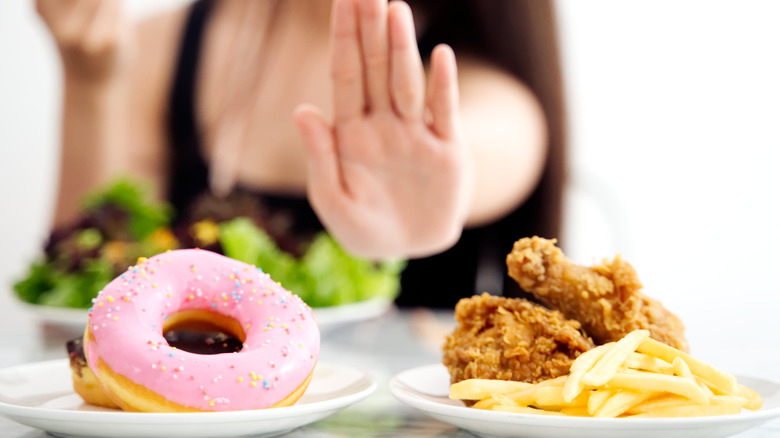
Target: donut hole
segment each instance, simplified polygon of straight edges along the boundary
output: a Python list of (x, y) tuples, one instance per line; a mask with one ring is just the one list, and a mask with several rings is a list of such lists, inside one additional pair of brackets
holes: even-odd
[(218, 313), (205, 310), (184, 310), (169, 316), (163, 328), (163, 335), (168, 343), (173, 347), (196, 354), (210, 354), (233, 353), (240, 351), (246, 338), (246, 334), (237, 320)]

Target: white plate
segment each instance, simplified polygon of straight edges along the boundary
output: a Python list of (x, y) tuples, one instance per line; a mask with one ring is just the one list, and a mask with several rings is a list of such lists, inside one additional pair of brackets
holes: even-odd
[(376, 385), (367, 374), (350, 367), (321, 363), (317, 365), (310, 385), (301, 399), (294, 406), (262, 410), (201, 413), (131, 413), (88, 405), (73, 391), (68, 359), (61, 359), (12, 367), (0, 370), (0, 414), (16, 422), (46, 431), (60, 437), (109, 438), (133, 437), (200, 438), (235, 436), (269, 437), (283, 434), (326, 417), (368, 396), (376, 389)]
[[(324, 335), (338, 328), (380, 316), (389, 310), (393, 304), (392, 300), (382, 297), (378, 297), (363, 301), (337, 306), (313, 308), (321, 333)], [(43, 323), (55, 325), (77, 334), (82, 333), (88, 319), (88, 312), (82, 309), (66, 308), (39, 305), (22, 302), (17, 300), (25, 311), (37, 320)]]
[(718, 438), (730, 436), (755, 427), (780, 416), (780, 385), (770, 381), (742, 376), (736, 376), (741, 383), (758, 391), (764, 399), (764, 407), (758, 411), (746, 411), (740, 414), (711, 417), (657, 419), (605, 419), (535, 415), (481, 410), (466, 407), (459, 401), (447, 398), (449, 387), (449, 373), (443, 365), (437, 364), (407, 370), (393, 377), (390, 382), (390, 392), (402, 402), (436, 419), (454, 425), (483, 437), (592, 438), (620, 438), (629, 436), (633, 438)]
[(75, 329), (73, 330), (83, 331), (88, 319), (88, 312), (83, 309), (48, 306), (28, 303), (17, 299), (16, 302), (21, 306), (23, 310), (37, 320), (41, 322)]
[(313, 308), (313, 312), (317, 320), (320, 330), (323, 335), (341, 327), (350, 325), (359, 322), (376, 318), (387, 312), (393, 305), (393, 301), (387, 298), (381, 297), (378, 297), (367, 300), (338, 306)]

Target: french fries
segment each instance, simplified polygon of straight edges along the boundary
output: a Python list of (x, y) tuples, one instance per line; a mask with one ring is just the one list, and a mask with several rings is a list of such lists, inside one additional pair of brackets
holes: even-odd
[(568, 375), (534, 384), (486, 379), (472, 379), (454, 383), (450, 388), (450, 399), (477, 401), (472, 408), (507, 412), (596, 417), (601, 418), (632, 417), (684, 417), (737, 414), (744, 409), (759, 410), (764, 402), (757, 392), (738, 383), (734, 376), (693, 357), (686, 353), (651, 339), (647, 330), (635, 330), (620, 340), (599, 346), (582, 354), (573, 362)]
[(522, 382), (494, 380), (488, 379), (468, 379), (454, 384), (450, 386), (450, 397), (454, 399), (471, 400), (481, 400), (495, 394), (507, 394), (521, 391), (533, 387), (534, 385)]

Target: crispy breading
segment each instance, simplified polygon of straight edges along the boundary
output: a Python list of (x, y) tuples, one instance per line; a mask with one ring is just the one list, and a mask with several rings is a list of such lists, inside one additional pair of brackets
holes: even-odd
[(452, 383), (471, 378), (481, 378), (522, 381), (533, 383), (567, 374), (573, 359), (593, 347), (592, 341), (582, 333), (580, 323), (565, 319), (560, 312), (552, 311), (524, 299), (506, 298), (484, 293), (473, 297), (461, 299), (455, 309), (456, 328), (446, 339), (443, 349), (443, 363), (449, 370)]
[(618, 255), (611, 261), (606, 260), (600, 265), (586, 267), (571, 262), (556, 245), (556, 240), (533, 237), (518, 240), (507, 258), (508, 273), (520, 286), (548, 308), (561, 311), (565, 317), (579, 321), (587, 334), (598, 344), (616, 341), (635, 329), (648, 329), (652, 338), (682, 350), (687, 350), (687, 343), (684, 336), (684, 326), (680, 319), (657, 301), (644, 295), (635, 269)]

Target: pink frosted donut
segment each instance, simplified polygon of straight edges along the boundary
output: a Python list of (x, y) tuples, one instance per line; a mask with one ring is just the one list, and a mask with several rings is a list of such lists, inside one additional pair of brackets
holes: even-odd
[[(84, 350), (89, 366), (106, 392), (124, 410), (150, 412), (219, 411), (260, 409), (294, 404), (306, 389), (319, 354), (320, 333), (310, 307), (257, 268), (206, 250), (188, 249), (166, 252), (140, 261), (107, 285), (94, 300), (84, 338)], [(162, 336), (166, 331), (181, 327), (218, 329), (229, 333), (244, 341), (240, 352), (209, 355), (200, 355), (171, 347)]]

